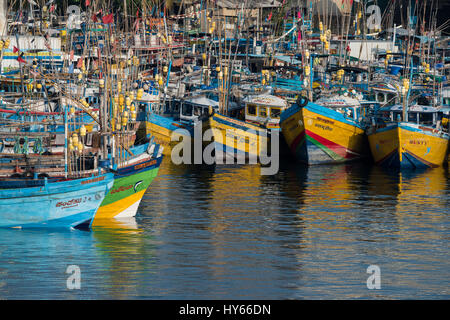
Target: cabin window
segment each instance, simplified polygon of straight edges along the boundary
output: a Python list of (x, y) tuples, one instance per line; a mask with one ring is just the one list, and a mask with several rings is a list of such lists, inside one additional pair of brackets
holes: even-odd
[(419, 113), (419, 123), (421, 124), (428, 125), (432, 125), (433, 123), (433, 113)]
[(202, 112), (202, 109), (204, 108), (197, 106), (195, 106), (194, 109), (194, 115), (197, 116), (201, 116)]
[(260, 106), (259, 109), (259, 116), (262, 117), (266, 118), (267, 116), (267, 108), (265, 107)]
[(443, 101), (444, 105), (450, 105), (450, 98), (444, 98)]
[(395, 103), (395, 94), (389, 93), (391, 94), (388, 94), (387, 98), (387, 102), (393, 103), (394, 101)]
[(385, 102), (385, 97), (384, 93), (378, 93), (377, 96), (377, 101), (380, 102)]
[(256, 116), (256, 105), (249, 105), (251, 104), (247, 105), (247, 114), (252, 116)]
[(271, 108), (271, 110), (270, 117), (273, 118), (277, 119), (280, 118), (281, 110), (278, 108)]
[(417, 123), (417, 113), (415, 112), (410, 112), (412, 113), (408, 113), (408, 120), (409, 122), (413, 122)]
[(391, 120), (396, 121), (402, 121), (402, 113), (400, 112), (393, 112), (393, 119)]
[(146, 105), (142, 103), (140, 103), (138, 107), (138, 111), (141, 112), (145, 112), (146, 108)]
[(182, 109), (182, 115), (187, 116), (192, 116), (193, 108), (193, 106), (188, 104), (183, 104)]

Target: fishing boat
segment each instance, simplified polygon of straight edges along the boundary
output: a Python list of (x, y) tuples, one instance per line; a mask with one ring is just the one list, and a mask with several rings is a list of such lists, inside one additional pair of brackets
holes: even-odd
[(368, 138), (372, 155), (376, 164), (388, 167), (414, 169), (442, 166), (446, 158), (449, 140), (448, 121), (443, 118), (441, 110), (437, 107), (415, 104), (408, 107), (406, 113), (408, 118), (403, 121), (404, 109), (403, 105), (395, 105), (381, 108), (378, 120), (374, 125), (367, 129)]
[(79, 179), (56, 180), (48, 179), (0, 179), (0, 227), (21, 228), (74, 228), (83, 224), (91, 225), (97, 211), (104, 198), (113, 184), (113, 174), (108, 173)]
[[(161, 144), (164, 148), (163, 154), (170, 156), (174, 147), (180, 143), (189, 145), (189, 147), (193, 147), (195, 138), (202, 139), (203, 134), (209, 127), (209, 123), (207, 119), (212, 111), (217, 110), (218, 106), (217, 102), (208, 98), (203, 94), (198, 94), (180, 99), (174, 98), (168, 99), (165, 104), (161, 103), (162, 109), (155, 110), (157, 107), (153, 101), (148, 99), (142, 98), (136, 101), (139, 107), (137, 119), (145, 124), (145, 133), (147, 137), (153, 136), (156, 143)], [(196, 137), (195, 132), (200, 132), (202, 136)]]
[(211, 129), (212, 127), (216, 154), (216, 158), (221, 154), (226, 157), (230, 156), (237, 159), (259, 159), (263, 156), (267, 155), (270, 149), (271, 130), (279, 130), (280, 115), (288, 106), (286, 101), (279, 97), (267, 94), (247, 96), (243, 101), (245, 106), (237, 105), (233, 108), (229, 108), (229, 116), (216, 112), (209, 118)]
[(364, 119), (366, 114), (376, 107), (376, 103), (372, 102), (362, 103), (358, 100), (349, 96), (342, 96), (341, 95), (318, 99), (315, 103), (309, 102), (304, 98), (299, 98), (298, 102), (282, 113), (280, 123), (283, 135), (292, 152), (300, 162), (308, 164), (325, 164), (340, 163), (358, 160), (368, 156), (369, 152), (365, 131)]
[(157, 176), (159, 168), (161, 164), (163, 156), (162, 157), (163, 148), (153, 142), (130, 148), (130, 152), (135, 155), (123, 163), (114, 173), (114, 183), (110, 191), (101, 204), (94, 221), (94, 225), (103, 223), (99, 220), (114, 218), (127, 218), (135, 216), (143, 196), (153, 180)]

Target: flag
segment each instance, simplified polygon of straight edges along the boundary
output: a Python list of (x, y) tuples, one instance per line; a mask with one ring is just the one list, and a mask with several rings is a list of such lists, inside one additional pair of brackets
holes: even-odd
[(15, 45), (13, 48), (13, 53), (17, 53), (19, 50)]
[(268, 21), (270, 21), (272, 16), (272, 12), (271, 11), (268, 17)]
[(72, 63), (69, 67), (69, 68), (68, 72), (71, 73), (75, 72), (74, 71), (74, 64)]
[(108, 24), (113, 23), (114, 18), (112, 13), (107, 15), (103, 17), (102, 16), (102, 21), (104, 24)]
[(49, 10), (50, 14), (51, 13), (55, 10), (55, 7), (56, 9), (55, 4), (52, 4)]
[(92, 19), (94, 22), (98, 22), (99, 19), (101, 14), (102, 14), (102, 10), (101, 8), (98, 12), (93, 14)]
[(76, 68), (77, 66), (77, 68), (81, 68), (83, 63), (83, 59), (81, 58), (79, 58), (77, 64)]
[(74, 57), (74, 50), (71, 50), (69, 54), (70, 56), (70, 60), (72, 61)]
[(19, 63), (23, 63), (26, 64), (27, 62), (22, 58), (23, 56), (23, 52), (17, 59), (18, 62), (19, 60)]
[(85, 0), (85, 5), (87, 8), (90, 4), (90, 0)]

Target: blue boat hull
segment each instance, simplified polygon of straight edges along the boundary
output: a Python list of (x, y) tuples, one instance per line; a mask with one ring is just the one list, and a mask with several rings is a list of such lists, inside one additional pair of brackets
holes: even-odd
[(113, 183), (113, 174), (100, 175), (102, 176), (57, 182), (48, 183), (40, 187), (5, 189), (0, 190), (0, 227), (23, 228), (72, 228), (88, 222), (91, 223), (100, 205)]

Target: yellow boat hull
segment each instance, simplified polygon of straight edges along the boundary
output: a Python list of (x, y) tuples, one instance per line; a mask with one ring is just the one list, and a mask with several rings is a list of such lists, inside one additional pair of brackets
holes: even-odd
[(437, 167), (443, 165), (447, 155), (449, 135), (431, 128), (409, 123), (401, 122), (391, 124), (383, 128), (374, 129), (368, 130), (368, 136), (371, 152), (375, 163), (388, 167), (411, 168), (416, 168)]

